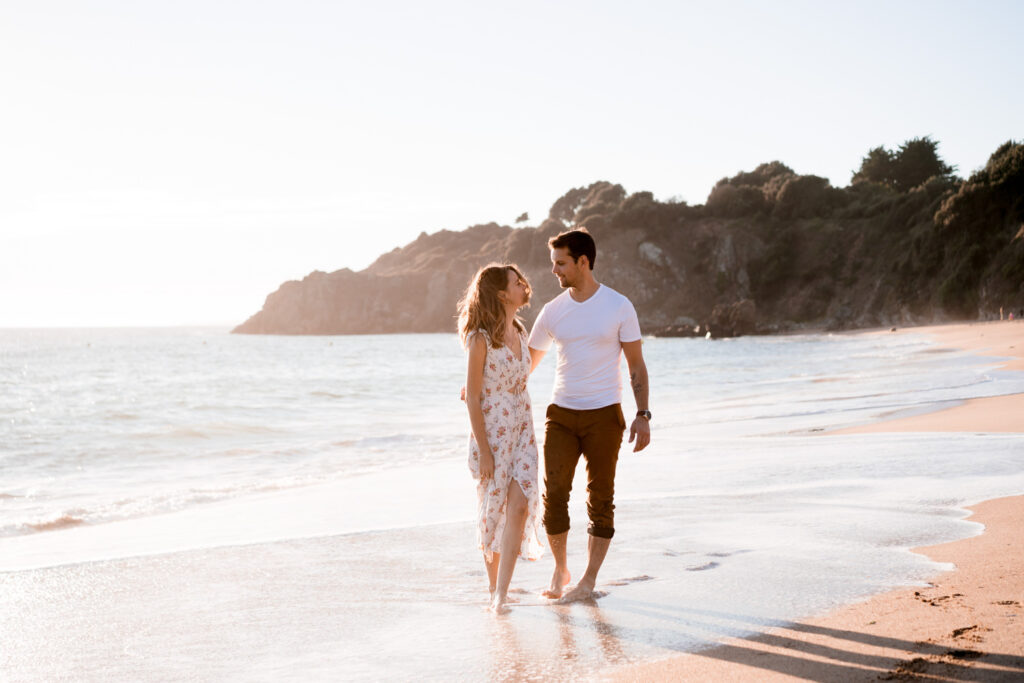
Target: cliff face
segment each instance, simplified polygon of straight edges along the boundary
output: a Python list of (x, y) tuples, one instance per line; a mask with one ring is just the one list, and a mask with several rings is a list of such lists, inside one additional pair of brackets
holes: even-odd
[(1024, 309), (1024, 145), (1007, 143), (968, 181), (936, 176), (905, 192), (870, 181), (839, 189), (814, 176), (799, 176), (777, 161), (718, 183), (704, 206), (655, 201), (649, 192), (627, 195), (621, 186), (603, 182), (571, 190), (553, 205), (550, 217), (537, 227), (516, 228), (490, 224), (420, 236), (414, 242), (384, 255), (363, 271), (314, 272), (300, 281), (288, 281), (268, 297), (262, 309), (233, 331), (240, 333), (323, 334), (454, 331), (457, 302), (477, 268), (492, 261), (517, 263), (534, 287), (534, 305), (523, 315), (531, 324), (542, 305), (560, 291), (550, 269), (547, 239), (571, 225), (585, 225), (598, 243), (595, 278), (627, 295), (634, 302), (644, 331), (690, 333), (697, 326), (711, 327), (714, 335), (783, 331), (809, 326), (833, 329), (978, 318)]

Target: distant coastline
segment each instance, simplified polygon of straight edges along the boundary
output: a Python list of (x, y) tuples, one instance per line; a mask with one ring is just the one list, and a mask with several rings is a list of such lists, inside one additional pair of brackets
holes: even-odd
[(632, 298), (645, 331), (658, 335), (723, 337), (809, 330), (840, 330), (998, 319), (1000, 315), (1024, 317), (1024, 156), (1024, 144), (1008, 141), (994, 152), (985, 167), (962, 180), (938, 156), (936, 143), (927, 138), (908, 141), (898, 150), (870, 149), (848, 187), (834, 188), (822, 177), (798, 174), (777, 160), (717, 182), (704, 205), (656, 200), (650, 192), (627, 193), (623, 186), (604, 181), (570, 190), (554, 202), (547, 218), (537, 226), (515, 227), (493, 223), (427, 234), (382, 256), (364, 270), (314, 271), (301, 280), (287, 281), (267, 297), (262, 309), (232, 331), (247, 334), (344, 334), (454, 331), (454, 308), (474, 270), (491, 260), (517, 262), (533, 284), (535, 305), (525, 313), (528, 323), (559, 289), (549, 272), (547, 239), (570, 226), (585, 226), (598, 240), (600, 257), (594, 270), (598, 279)]

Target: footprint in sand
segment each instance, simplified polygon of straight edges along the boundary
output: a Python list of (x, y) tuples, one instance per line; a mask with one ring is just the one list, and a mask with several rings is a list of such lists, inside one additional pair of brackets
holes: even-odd
[(653, 580), (654, 577), (647, 575), (640, 575), (638, 576), (614, 580), (606, 583), (606, 585), (613, 586), (623, 586), (638, 582)]
[(686, 567), (686, 571), (700, 571), (709, 570), (720, 566), (719, 562), (711, 561), (707, 562), (707, 563), (699, 565), (695, 565), (688, 567)]

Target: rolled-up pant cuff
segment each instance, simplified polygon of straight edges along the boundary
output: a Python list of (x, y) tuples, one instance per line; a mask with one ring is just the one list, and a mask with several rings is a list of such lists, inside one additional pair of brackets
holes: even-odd
[(553, 536), (567, 533), (570, 529), (569, 523), (560, 524), (556, 523), (551, 525), (545, 524), (545, 530), (548, 536)]
[(598, 527), (591, 524), (588, 528), (588, 532), (591, 536), (608, 539), (612, 538), (614, 534), (614, 528), (608, 527)]

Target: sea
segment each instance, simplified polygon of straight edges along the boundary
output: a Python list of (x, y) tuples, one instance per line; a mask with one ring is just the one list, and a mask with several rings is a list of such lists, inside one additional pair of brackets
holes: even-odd
[[(474, 535), (475, 488), (467, 467), (468, 416), (459, 396), (465, 373), (465, 356), (455, 335), (233, 336), (227, 328), (0, 329), (0, 681), (594, 680), (627, 665), (710, 648), (724, 637), (756, 634), (900, 586), (922, 585), (949, 568), (911, 550), (980, 533), (963, 508), (986, 499), (1024, 493), (1024, 435), (984, 433), (830, 434), (837, 428), (950, 407), (969, 398), (1024, 393), (1024, 373), (999, 369), (999, 359), (942, 347), (922, 333), (811, 334), (719, 340), (646, 338), (643, 346), (651, 380), (652, 444), (639, 454), (622, 445), (616, 487), (616, 533), (592, 602), (555, 607), (539, 595), (551, 576), (551, 557), (519, 562), (512, 584), (517, 603), (503, 616), (487, 612), (487, 580)], [(586, 554), (585, 479), (581, 465), (571, 503), (570, 571), (582, 575)], [(529, 380), (539, 438), (553, 381), (554, 357), (547, 357)]]

